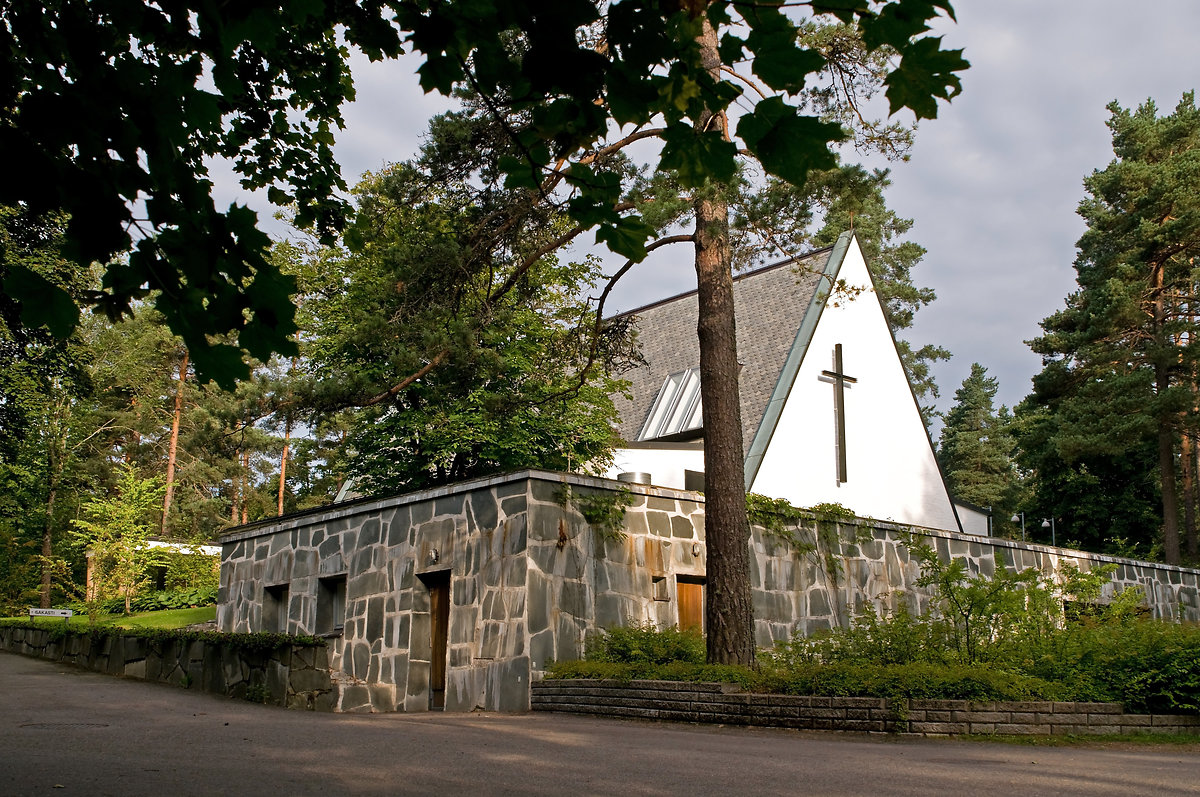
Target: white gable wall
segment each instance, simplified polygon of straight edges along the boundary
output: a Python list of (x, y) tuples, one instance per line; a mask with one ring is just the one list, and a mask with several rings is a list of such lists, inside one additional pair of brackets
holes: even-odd
[[(960, 530), (918, 410), (857, 242), (852, 240), (836, 278), (865, 291), (853, 298), (835, 293), (824, 308), (750, 491), (785, 500), (801, 508), (824, 502), (837, 502), (861, 516), (939, 529)], [(822, 370), (833, 370), (833, 352), (836, 344), (842, 344), (844, 373), (859, 380), (845, 389), (848, 478), (844, 484), (837, 481), (836, 425), (834, 411), (834, 384), (820, 379)]]
[(990, 536), (990, 519), (988, 515), (974, 507), (955, 502), (956, 511), (964, 533), (986, 536)]
[(619, 474), (629, 472), (650, 473), (652, 485), (677, 489), (685, 489), (685, 470), (704, 472), (704, 451), (693, 446), (685, 447), (674, 447), (664, 444), (660, 446), (619, 449), (614, 451), (613, 464), (602, 473), (605, 478), (615, 479)]

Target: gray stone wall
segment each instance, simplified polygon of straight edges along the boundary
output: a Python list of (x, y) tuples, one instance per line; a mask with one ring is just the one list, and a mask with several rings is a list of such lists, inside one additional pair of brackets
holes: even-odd
[[(230, 631), (277, 630), (317, 634), (323, 584), (346, 578), (345, 628), (328, 639), (337, 711), (420, 711), (430, 707), (431, 625), (429, 579), (434, 573), (450, 574), (446, 709), (527, 710), (530, 680), (538, 678), (547, 661), (579, 658), (596, 629), (638, 623), (668, 626), (679, 623), (678, 581), (702, 579), (705, 573), (704, 503), (700, 494), (541, 471), (527, 471), (394, 498), (362, 500), (237, 529), (224, 538), (218, 628)], [(1084, 571), (1107, 561), (1118, 566), (1106, 594), (1129, 584), (1141, 588), (1153, 616), (1200, 621), (1200, 571), (1001, 540), (859, 520), (823, 525), (808, 521), (791, 527), (786, 536), (755, 525), (752, 531), (752, 579), (756, 642), (763, 647), (800, 633), (844, 625), (869, 605), (887, 613), (904, 601), (918, 611), (928, 606), (929, 594), (915, 583), (921, 575), (904, 542), (907, 534), (936, 548), (944, 558), (964, 558), (971, 572), (993, 573), (996, 567), (1036, 568), (1053, 577), (1069, 562)], [(629, 502), (618, 534), (585, 517), (589, 502), (624, 490)], [(286, 597), (286, 607), (273, 612), (271, 595)]]
[(540, 681), (533, 686), (532, 704), (534, 710), (660, 720), (842, 731), (908, 733), (927, 735), (977, 734), (1030, 735), (1073, 734), (1187, 733), (1200, 734), (1200, 717), (1193, 715), (1155, 714), (1126, 714), (1120, 703), (1087, 703), (1036, 701), (1004, 702), (949, 700), (919, 700), (854, 697), (825, 697), (746, 693), (728, 684), (655, 681), (618, 682), (583, 679)]
[(1086, 572), (1101, 564), (1115, 564), (1116, 569), (1101, 595), (1102, 602), (1126, 586), (1140, 590), (1152, 617), (1200, 622), (1200, 571), (1021, 542), (918, 529), (865, 520), (821, 524), (811, 521), (790, 527), (799, 547), (756, 525), (753, 530), (752, 581), (754, 590), (756, 634), (759, 645), (769, 645), (799, 630), (806, 634), (823, 629), (848, 625), (852, 618), (869, 606), (882, 613), (893, 612), (902, 601), (918, 612), (927, 609), (932, 592), (915, 584), (922, 571), (910, 555), (906, 539), (932, 546), (943, 560), (963, 559), (970, 573), (992, 574), (1000, 566), (1016, 571), (1035, 568), (1051, 579), (1060, 580), (1066, 564)]
[(115, 634), (93, 635), (89, 633), (16, 626), (0, 626), (0, 648), (14, 653), (61, 662), (97, 672), (157, 682), (296, 709), (331, 710), (333, 692), (325, 648), (286, 644), (269, 652), (249, 651), (239, 648), (235, 643), (202, 639), (189, 640), (158, 640)]
[[(217, 628), (227, 631), (273, 630), (328, 635), (337, 711), (418, 711), (429, 709), (431, 648), (430, 592), (422, 578), (448, 572), (451, 602), (449, 625), (446, 709), (526, 710), (528, 703), (529, 664), (525, 616), (528, 479), (486, 479), (393, 499), (359, 501), (238, 529), (224, 538)], [(345, 617), (340, 633), (317, 628), (323, 580), (345, 578)], [(271, 629), (263, 611), (272, 589), (280, 594), (286, 586), (286, 627)]]

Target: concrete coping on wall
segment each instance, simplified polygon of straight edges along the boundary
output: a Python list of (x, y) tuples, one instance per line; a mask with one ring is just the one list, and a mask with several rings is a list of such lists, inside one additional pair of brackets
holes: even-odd
[(279, 517), (265, 519), (233, 528), (220, 535), (221, 543), (230, 543), (339, 518), (346, 518), (512, 484), (524, 481), (541, 481), (609, 491), (627, 490), (636, 495), (704, 503), (703, 494), (670, 488), (620, 482), (612, 479), (570, 473), (531, 469), (526, 469), (398, 495), (366, 497), (287, 514)]
[[(678, 489), (624, 482), (595, 476), (535, 469), (526, 469), (398, 495), (366, 497), (301, 511), (236, 527), (220, 535), (220, 543), (228, 544), (337, 519), (346, 518), (527, 481), (540, 481), (608, 491), (627, 491), (635, 495), (704, 504), (704, 493)], [(1190, 568), (1028, 542), (913, 526), (892, 521), (864, 518), (839, 519), (835, 520), (839, 525), (865, 527), (878, 530), (989, 545), (994, 547), (1035, 552), (1112, 564), (1148, 567), (1161, 571), (1200, 574), (1200, 569)]]

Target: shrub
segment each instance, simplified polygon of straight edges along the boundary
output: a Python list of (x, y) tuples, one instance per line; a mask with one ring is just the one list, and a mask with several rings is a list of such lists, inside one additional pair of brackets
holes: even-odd
[(675, 662), (702, 664), (706, 658), (705, 641), (700, 632), (694, 629), (682, 631), (674, 627), (660, 630), (651, 624), (645, 624), (629, 627), (616, 627), (605, 630), (588, 640), (586, 657), (589, 661), (638, 664), (665, 664)]
[[(167, 590), (144, 593), (135, 597), (130, 600), (130, 612), (146, 612), (216, 605), (218, 596), (218, 588), (214, 586), (174, 590)], [(115, 614), (125, 612), (125, 599), (117, 597), (100, 602), (100, 614)], [(69, 607), (80, 613), (86, 613), (86, 606), (84, 602), (73, 602)]]
[(661, 680), (670, 681), (736, 683), (749, 690), (769, 688), (762, 675), (747, 668), (731, 665), (716, 665), (688, 662), (650, 663), (645, 661), (632, 663), (627, 662), (577, 661), (552, 662), (547, 665), (546, 676), (551, 679), (568, 679), (575, 678), (613, 680), (627, 683), (633, 680)]
[(1130, 620), (1117, 623), (1095, 623), (1067, 626), (1054, 634), (1021, 665), (1024, 672), (1062, 682), (1074, 699), (1120, 701), (1131, 711), (1200, 713), (1200, 627), (1159, 620)]
[(779, 670), (764, 678), (780, 691), (790, 694), (826, 696), (877, 697), (893, 699), (1035, 700), (1063, 699), (1064, 691), (1060, 686), (1036, 677), (1009, 672), (984, 665), (951, 665), (922, 662), (885, 665), (859, 664), (842, 661), (828, 664), (811, 664)]

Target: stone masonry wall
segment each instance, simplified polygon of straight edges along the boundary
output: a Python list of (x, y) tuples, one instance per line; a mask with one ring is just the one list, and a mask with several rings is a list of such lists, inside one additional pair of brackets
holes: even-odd
[(333, 694), (325, 647), (284, 645), (269, 653), (242, 650), (232, 644), (205, 640), (181, 641), (156, 641), (140, 637), (113, 635), (94, 636), (85, 632), (67, 632), (19, 626), (0, 626), (0, 648), (15, 653), (69, 664), (97, 672), (163, 683), (298, 709), (331, 710)]
[(745, 693), (727, 684), (654, 681), (617, 682), (582, 679), (541, 681), (532, 685), (532, 710), (577, 713), (628, 718), (843, 731), (914, 733), (928, 735), (965, 734), (1041, 735), (1059, 734), (1200, 733), (1200, 718), (1194, 715), (1126, 714), (1119, 703), (1027, 702), (977, 702), (957, 700), (890, 700), (882, 698), (822, 697)]
[[(224, 538), (218, 628), (231, 631), (276, 630), (317, 634), (323, 587), (332, 579), (346, 579), (345, 628), (328, 636), (336, 711), (417, 711), (430, 708), (431, 627), (429, 578), (448, 573), (451, 588), (446, 697), (447, 710), (527, 710), (530, 680), (539, 677), (547, 661), (582, 657), (588, 636), (605, 627), (645, 623), (663, 627), (679, 623), (679, 584), (703, 580), (706, 562), (703, 496), (694, 493), (542, 471), (526, 471), (393, 498), (352, 502), (237, 529)], [(915, 583), (921, 574), (905, 543), (908, 536), (935, 547), (943, 558), (963, 558), (971, 573), (994, 573), (996, 567), (1035, 568), (1054, 578), (1067, 562), (1085, 571), (1107, 561), (1118, 565), (1106, 594), (1127, 585), (1139, 587), (1153, 616), (1200, 621), (1200, 571), (996, 539), (857, 520), (835, 523), (802, 522), (782, 534), (754, 525), (750, 542), (756, 642), (762, 647), (801, 633), (845, 625), (868, 605), (886, 614), (904, 601), (919, 612), (927, 606), (931, 595)], [(627, 504), (618, 534), (596, 519), (594, 509), (624, 494)], [(277, 619), (264, 608), (281, 598), (287, 603)]]
[[(1104, 563), (1116, 564), (1111, 583), (1104, 588), (1102, 601), (1126, 586), (1139, 589), (1152, 616), (1200, 622), (1200, 571), (1015, 541), (906, 527), (884, 522), (855, 519), (836, 523), (807, 521), (789, 526), (790, 540), (759, 525), (751, 526), (751, 575), (756, 641), (762, 647), (790, 637), (796, 630), (805, 634), (847, 624), (869, 605), (884, 613), (894, 611), (903, 600), (918, 612), (926, 609), (932, 593), (916, 584), (921, 574), (906, 545), (907, 537), (935, 548), (943, 560), (965, 559), (969, 573), (993, 574), (998, 566), (1021, 570), (1032, 567), (1055, 579), (1067, 563), (1085, 571)], [(577, 622), (575, 632), (640, 621), (665, 626), (678, 623), (677, 577), (703, 576), (705, 569), (703, 496), (683, 491), (600, 482), (595, 487), (605, 490), (628, 489), (634, 503), (625, 511), (625, 540), (606, 540), (593, 556), (595, 615), (591, 624)], [(577, 527), (586, 527), (581, 515), (569, 507), (565, 514), (566, 532), (573, 545), (578, 538)], [(577, 657), (566, 648), (556, 649), (559, 659)], [(552, 540), (553, 528), (540, 528), (539, 537)], [(586, 569), (576, 567), (580, 578), (586, 579)]]
[(565, 660), (583, 657), (587, 635), (610, 626), (649, 623), (661, 627), (678, 624), (676, 589), (678, 576), (699, 578), (705, 574), (703, 539), (703, 503), (679, 500), (667, 491), (643, 488), (630, 490), (631, 505), (624, 511), (624, 533), (607, 533), (587, 522), (581, 509), (593, 495), (612, 495), (612, 481), (572, 478), (569, 498), (564, 497), (564, 482), (541, 480), (531, 481), (529, 553), (529, 603), (530, 657), (535, 674), (550, 660)]
[[(238, 529), (224, 538), (217, 628), (228, 631), (275, 630), (328, 636), (337, 711), (418, 711), (430, 708), (431, 621), (429, 589), (421, 579), (447, 573), (451, 582), (446, 699), (447, 710), (525, 710), (528, 706), (529, 662), (525, 626), (527, 481), (500, 478), (383, 500), (359, 501)], [(323, 582), (345, 578), (345, 623), (338, 632), (317, 628)], [(286, 620), (273, 629), (264, 615), (268, 589), (287, 596)]]
[(846, 624), (869, 605), (884, 614), (895, 610), (903, 600), (919, 613), (928, 607), (931, 592), (915, 583), (922, 573), (910, 554), (905, 538), (934, 547), (942, 560), (964, 559), (969, 573), (990, 575), (1000, 566), (1016, 571), (1035, 568), (1051, 579), (1058, 579), (1068, 564), (1085, 571), (1109, 562), (1117, 567), (1101, 596), (1102, 602), (1124, 587), (1138, 588), (1152, 617), (1200, 622), (1200, 571), (1009, 540), (903, 527), (874, 521), (858, 520), (820, 526), (812, 521), (791, 528), (803, 549), (760, 527), (753, 527), (751, 556), (757, 642), (763, 646), (788, 637), (796, 629), (806, 634)]

